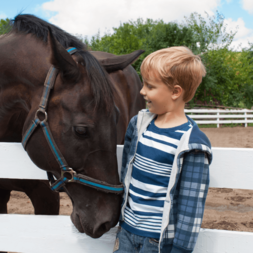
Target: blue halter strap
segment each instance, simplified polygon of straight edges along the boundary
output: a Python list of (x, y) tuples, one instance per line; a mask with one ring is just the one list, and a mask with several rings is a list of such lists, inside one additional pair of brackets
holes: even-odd
[[(116, 185), (112, 185), (102, 181), (80, 174), (78, 174), (71, 168), (68, 165), (55, 142), (47, 122), (48, 117), (46, 111), (50, 92), (53, 88), (58, 72), (58, 70), (52, 65), (47, 75), (46, 79), (44, 83), (44, 88), (42, 97), (40, 103), (39, 108), (35, 114), (35, 118), (34, 119), (23, 136), (22, 144), (25, 150), (27, 144), (35, 129), (39, 126), (42, 128), (44, 135), (53, 154), (55, 158), (58, 163), (61, 170), (61, 174), (60, 178), (56, 180), (52, 185), (51, 183), (51, 188), (53, 191), (57, 191), (67, 183), (71, 183), (75, 182), (104, 192), (118, 194), (123, 194), (124, 189), (122, 184)], [(72, 55), (78, 50), (72, 47), (67, 49), (67, 52)], [(40, 120), (38, 116), (40, 114), (44, 114), (44, 119)]]

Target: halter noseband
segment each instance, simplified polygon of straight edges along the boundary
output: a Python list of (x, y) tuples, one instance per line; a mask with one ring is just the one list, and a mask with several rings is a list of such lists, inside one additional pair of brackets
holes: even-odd
[[(33, 120), (25, 133), (23, 137), (22, 144), (25, 150), (28, 141), (36, 128), (40, 125), (43, 130), (43, 132), (52, 152), (54, 155), (61, 169), (61, 174), (60, 178), (55, 181), (51, 186), (52, 190), (56, 191), (62, 187), (67, 183), (75, 182), (83, 185), (88, 186), (107, 193), (122, 194), (124, 189), (122, 184), (118, 185), (112, 185), (107, 183), (81, 174), (77, 174), (73, 169), (69, 167), (66, 161), (57, 146), (55, 142), (49, 127), (47, 120), (48, 119), (46, 109), (50, 92), (53, 89), (56, 77), (57, 77), (58, 71), (54, 66), (51, 66), (47, 75), (46, 79), (44, 83), (44, 88), (42, 97), (40, 102), (39, 109), (36, 111), (34, 120)], [(68, 48), (67, 52), (72, 55), (78, 50), (75, 48)], [(41, 121), (38, 116), (39, 113), (44, 114), (44, 119)]]

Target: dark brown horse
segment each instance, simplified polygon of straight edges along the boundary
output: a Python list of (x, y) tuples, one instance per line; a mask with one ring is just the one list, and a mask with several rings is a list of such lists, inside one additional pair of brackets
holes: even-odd
[[(129, 119), (145, 106), (144, 101), (139, 94), (141, 83), (137, 74), (130, 65), (144, 51), (140, 50), (126, 56), (116, 56), (101, 52), (87, 52), (85, 45), (73, 36), (50, 24), (31, 15), (19, 15), (14, 19), (11, 32), (0, 37), (0, 142), (20, 142), (24, 136), (34, 118), (39, 106), (44, 87), (43, 85), (48, 72), (53, 64), (59, 72), (49, 98), (47, 109), (48, 123), (55, 143), (70, 167), (79, 174), (113, 185), (120, 185), (117, 171), (116, 144), (122, 144)], [(65, 189), (73, 203), (73, 211), (70, 217), (78, 230), (96, 238), (106, 232), (117, 223), (120, 210), (121, 196), (112, 193), (108, 193), (74, 182), (65, 184)], [(37, 127), (27, 142), (26, 151), (34, 163), (43, 170), (50, 172), (58, 179), (61, 175), (60, 168), (43, 134), (41, 127)], [(15, 189), (22, 191), (36, 193), (36, 186), (39, 190), (38, 195), (49, 196), (49, 202), (57, 202), (58, 197), (55, 193), (43, 190), (45, 183), (37, 181), (30, 185), (28, 180), (21, 181), (9, 180), (0, 180), (0, 201), (8, 202), (10, 190)], [(72, 56), (65, 50), (70, 47), (78, 49)], [(28, 194), (34, 204), (36, 200), (32, 194)], [(37, 202), (42, 204), (37, 198)]]

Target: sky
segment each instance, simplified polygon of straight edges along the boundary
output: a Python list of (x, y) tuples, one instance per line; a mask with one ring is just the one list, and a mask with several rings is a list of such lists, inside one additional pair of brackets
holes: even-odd
[(106, 32), (112, 32), (112, 27), (118, 27), (122, 23), (139, 18), (147, 19), (148, 18), (155, 20), (161, 19), (167, 22), (171, 21), (181, 23), (184, 21), (184, 16), (188, 16), (195, 11), (204, 16), (205, 12), (212, 16), (217, 11), (224, 15), (226, 24), (229, 30), (237, 31), (233, 44), (234, 48), (244, 47), (248, 47), (248, 41), (253, 43), (253, 0), (176, 0), (106, 0), (38, 0), (10, 0), (1, 2), (0, 19), (13, 18), (19, 13), (35, 15), (45, 20), (58, 26), (71, 34), (91, 37), (99, 32), (101, 36)]

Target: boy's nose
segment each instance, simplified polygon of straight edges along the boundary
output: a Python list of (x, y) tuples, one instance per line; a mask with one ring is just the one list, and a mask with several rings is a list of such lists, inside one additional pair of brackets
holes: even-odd
[(145, 95), (145, 91), (143, 86), (141, 90), (140, 89), (140, 93), (143, 97)]

